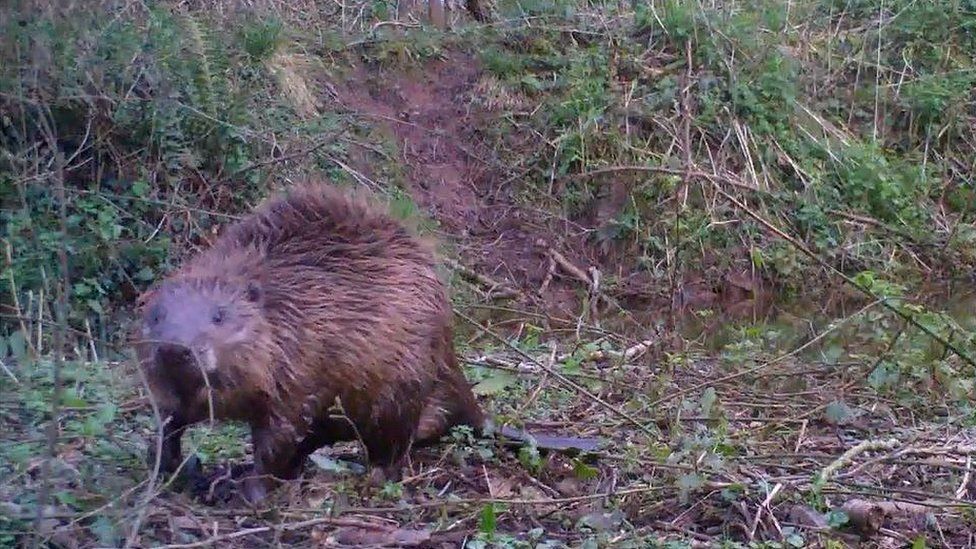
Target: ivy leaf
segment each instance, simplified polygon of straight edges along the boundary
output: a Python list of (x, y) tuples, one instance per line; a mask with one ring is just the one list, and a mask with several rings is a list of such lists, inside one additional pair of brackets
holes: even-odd
[(143, 267), (135, 276), (136, 279), (143, 282), (151, 282), (155, 277), (154, 271), (148, 267)]
[(825, 361), (829, 364), (837, 364), (843, 354), (844, 350), (841, 346), (834, 345), (825, 350), (824, 355)]
[(140, 179), (133, 182), (132, 189), (133, 194), (138, 197), (142, 198), (148, 196), (149, 184), (144, 180)]
[(515, 377), (512, 373), (505, 371), (501, 371), (475, 384), (472, 390), (475, 394), (482, 395), (489, 395), (496, 394), (505, 389), (515, 381)]
[(120, 539), (119, 533), (114, 523), (104, 516), (100, 516), (95, 520), (90, 529), (98, 539), (101, 545), (110, 547), (114, 546), (118, 546)]
[(836, 529), (840, 528), (849, 522), (849, 517), (843, 510), (833, 510), (826, 514), (827, 523), (830, 527)]
[(825, 416), (828, 421), (834, 424), (839, 425), (847, 423), (851, 419), (853, 418), (853, 412), (847, 404), (841, 401), (833, 401), (825, 408)]
[(708, 387), (702, 395), (700, 403), (703, 416), (710, 417), (712, 409), (717, 399), (716, 390), (712, 387)]
[(25, 335), (21, 330), (16, 330), (8, 338), (9, 347), (14, 358), (21, 364), (24, 362), (27, 354), (26, 347), (27, 349), (27, 343)]

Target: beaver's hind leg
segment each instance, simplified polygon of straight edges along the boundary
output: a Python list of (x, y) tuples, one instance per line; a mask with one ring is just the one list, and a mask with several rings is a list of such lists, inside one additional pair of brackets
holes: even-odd
[(327, 418), (315, 422), (308, 433), (299, 444), (295, 457), (297, 467), (303, 470), (307, 458), (318, 449), (340, 442), (354, 440), (356, 439), (355, 431), (346, 418), (339, 419)]
[(484, 425), (485, 417), (457, 360), (453, 340), (453, 333), (450, 325), (444, 325), (440, 331), (439, 336), (433, 341), (431, 358), (437, 379), (432, 391), (425, 401), (419, 419), (415, 446), (425, 446), (436, 442), (455, 426), (464, 425), (472, 427), (476, 433), (480, 433)]
[(432, 394), (428, 397), (420, 417), (415, 446), (420, 447), (435, 443), (455, 426), (464, 425), (472, 427), (476, 434), (480, 433), (484, 425), (485, 417), (463, 375), (459, 370), (444, 368), (441, 372), (440, 380)]
[(309, 433), (298, 445), (294, 458), (294, 466), (299, 472), (303, 469), (309, 456), (320, 448), (340, 442), (355, 441), (365, 447), (366, 456), (371, 467), (370, 482), (381, 484), (387, 481), (396, 481), (402, 478), (400, 474), (406, 452), (409, 448), (409, 433), (392, 421), (386, 423), (382, 426), (371, 428), (364, 426), (361, 430), (353, 425), (348, 418), (329, 417), (318, 421), (314, 424)]

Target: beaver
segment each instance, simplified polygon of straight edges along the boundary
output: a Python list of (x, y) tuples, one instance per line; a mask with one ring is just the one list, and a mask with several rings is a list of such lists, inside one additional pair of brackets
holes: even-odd
[[(243, 495), (248, 502), (262, 501), (276, 481), (297, 478), (307, 456), (319, 448), (339, 441), (362, 441), (369, 466), (382, 478), (397, 479), (409, 449), (435, 442), (455, 426), (468, 425), (480, 436), (491, 427), (456, 359), (453, 338), (453, 312), (446, 287), (437, 274), (434, 245), (415, 234), (366, 195), (326, 183), (305, 182), (265, 200), (247, 216), (229, 225), (209, 248), (196, 255), (143, 295), (136, 352), (164, 423), (160, 469), (172, 474), (182, 461), (180, 440), (187, 427), (209, 418), (242, 421), (250, 425), (254, 460), (243, 480)], [(588, 447), (585, 440), (543, 437), (540, 447)], [(501, 432), (515, 441), (528, 441), (529, 434), (508, 427)], [(150, 444), (149, 461), (155, 464), (155, 444)]]

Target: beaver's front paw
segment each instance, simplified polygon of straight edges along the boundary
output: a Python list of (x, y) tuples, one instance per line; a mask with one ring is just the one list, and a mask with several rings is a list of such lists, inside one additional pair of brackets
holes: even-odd
[(247, 465), (240, 464), (229, 467), (217, 465), (209, 475), (198, 474), (192, 487), (192, 493), (194, 497), (209, 505), (228, 504), (234, 500), (240, 487), (242, 477), (251, 467)]

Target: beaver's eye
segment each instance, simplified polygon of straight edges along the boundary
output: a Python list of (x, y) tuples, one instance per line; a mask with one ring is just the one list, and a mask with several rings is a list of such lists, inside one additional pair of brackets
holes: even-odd
[(212, 320), (214, 324), (221, 324), (225, 317), (225, 311), (221, 308), (217, 308), (213, 315)]
[(246, 291), (247, 299), (252, 302), (257, 302), (261, 299), (262, 295), (262, 288), (260, 284), (256, 281), (249, 281), (246, 287)]
[(161, 321), (162, 317), (162, 312), (159, 306), (154, 306), (150, 311), (148, 320), (149, 324), (153, 326), (157, 324)]

